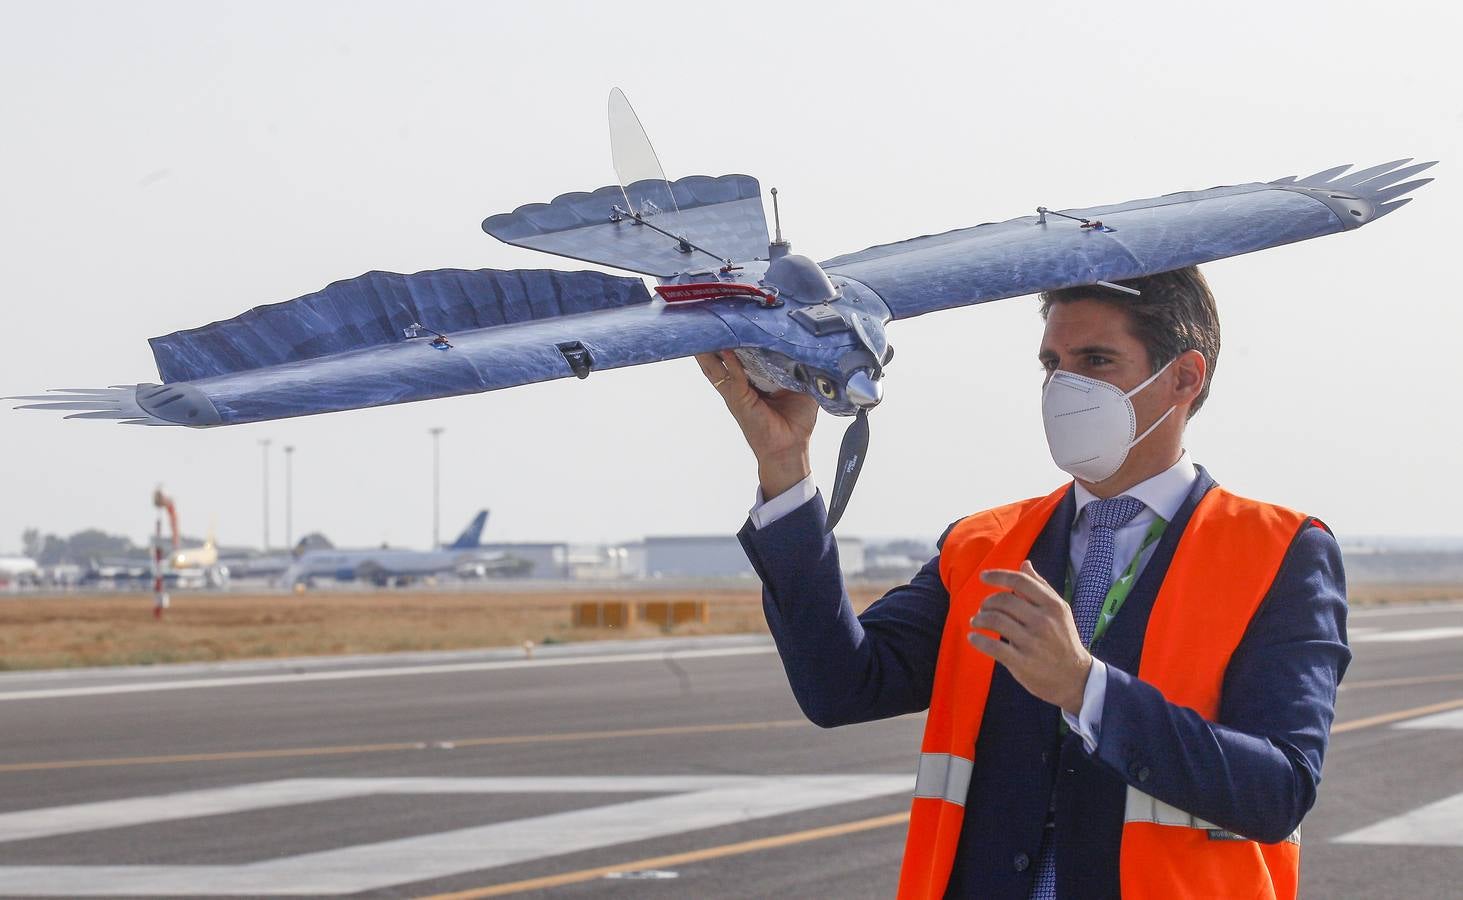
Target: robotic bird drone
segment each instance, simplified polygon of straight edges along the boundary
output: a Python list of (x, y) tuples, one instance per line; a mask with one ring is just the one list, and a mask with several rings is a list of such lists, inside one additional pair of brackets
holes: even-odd
[(1078, 285), (1107, 284), (1359, 227), (1409, 202), (1405, 195), (1432, 179), (1406, 180), (1434, 164), (1402, 159), (1351, 173), (1347, 164), (1306, 177), (1222, 187), (1088, 209), (1036, 210), (1038, 214), (870, 248), (821, 262), (791, 252), (780, 231), (770, 242), (758, 181), (745, 175), (691, 176), (669, 183), (624, 93), (610, 94), (611, 146), (619, 184), (527, 206), (484, 220), (484, 231), (506, 243), (657, 278), (653, 295), (641, 278), (548, 270), (435, 270), (408, 275), (374, 272), (332, 284), (321, 291), (150, 341), (162, 383), (52, 392), (23, 407), (71, 411), (69, 418), (115, 419), (130, 424), (212, 427), (480, 392), (714, 351), (734, 350), (757, 388), (808, 392), (832, 415), (857, 416), (844, 437), (828, 517), (830, 531), (845, 509), (868, 445), (867, 412), (882, 400), (884, 369), (893, 356), (885, 331), (888, 322), (933, 311)]

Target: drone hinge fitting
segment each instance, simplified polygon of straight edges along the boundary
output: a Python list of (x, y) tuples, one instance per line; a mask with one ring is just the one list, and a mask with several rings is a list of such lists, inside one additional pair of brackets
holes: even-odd
[(442, 350), (452, 349), (452, 345), (447, 335), (424, 326), (414, 321), (412, 324), (403, 329), (404, 337), (409, 340), (421, 337), (423, 331), (434, 336), (428, 344), (435, 349)]
[(556, 348), (560, 351), (575, 376), (581, 379), (586, 379), (594, 367), (594, 360), (591, 351), (578, 341), (556, 343)]
[(1078, 216), (1074, 216), (1039, 206), (1036, 210), (1038, 214), (1037, 225), (1047, 225), (1046, 218), (1048, 214), (1079, 222), (1082, 229), (1091, 229), (1103, 232), (1112, 232), (1117, 229), (1104, 225), (1100, 220), (1092, 220)]

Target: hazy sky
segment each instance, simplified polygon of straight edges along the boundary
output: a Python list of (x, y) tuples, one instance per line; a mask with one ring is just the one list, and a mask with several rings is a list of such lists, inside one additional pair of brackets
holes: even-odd
[[(1414, 204), (1361, 230), (1205, 266), (1223, 315), (1224, 345), (1212, 397), (1190, 429), (1188, 447), (1229, 488), (1319, 514), (1340, 534), (1458, 534), (1462, 306), (1456, 271), (1463, 192), (1463, 86), (1455, 45), (1463, 27), (1457, 4), (1382, 8), (1373, 3), (598, 3), (47, 3), (0, 2), (0, 292), (0, 394), (157, 380), (146, 338), (236, 315), (372, 269), (583, 267), (495, 242), (479, 229), (484, 216), (613, 182), (604, 111), (611, 86), (627, 90), (671, 177), (744, 171), (781, 190), (784, 225), (796, 248), (819, 259), (878, 243), (1027, 214), (1036, 206), (1084, 206), (1412, 156), (1444, 160)], [(257, 545), (261, 536), (261, 439), (273, 439), (273, 541), (284, 537), (281, 445), (296, 445), (294, 531), (323, 530), (340, 544), (427, 545), (431, 534), (431, 426), (443, 426), (443, 536), (455, 534), (478, 507), (492, 508), (486, 540), (616, 540), (663, 533), (730, 533), (740, 526), (755, 485), (752, 455), (693, 361), (685, 360), (471, 397), (212, 430), (129, 427), (0, 409), (0, 552), (16, 550), (24, 526), (65, 533), (93, 524), (139, 538), (151, 527), (150, 491), (159, 482), (178, 499), (184, 530)], [(885, 402), (874, 414), (871, 454), (841, 532), (868, 536), (937, 534), (951, 520), (985, 506), (1047, 491), (1061, 481), (1041, 438), (1036, 303), (1028, 297), (895, 323)], [(823, 416), (814, 444), (816, 472), (826, 491), (845, 420)]]

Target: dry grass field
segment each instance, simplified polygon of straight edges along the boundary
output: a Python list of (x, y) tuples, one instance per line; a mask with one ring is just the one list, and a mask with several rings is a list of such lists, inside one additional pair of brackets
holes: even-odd
[[(397, 590), (354, 593), (330, 592), (303, 594), (194, 593), (175, 595), (163, 621), (153, 620), (151, 594), (72, 595), (51, 597), (0, 596), (0, 669), (29, 669), (480, 648), (519, 645), (526, 640), (542, 643), (681, 635), (767, 632), (757, 589), (610, 591), (511, 591), (497, 588), (483, 592)], [(643, 622), (620, 628), (577, 628), (572, 625), (572, 604), (601, 599), (634, 603), (698, 600), (709, 602), (709, 623), (686, 623), (669, 628)], [(861, 609), (883, 592), (884, 587), (854, 588), (854, 600)]]
[[(0, 597), (0, 669), (30, 669), (499, 647), (520, 644), (680, 635), (766, 632), (757, 590), (749, 588), (626, 591), (623, 587), (600, 594), (582, 588), (570, 591), (514, 591), (499, 587), (483, 592), (392, 591), (300, 594), (197, 593), (176, 596), (163, 621), (153, 620), (150, 594), (73, 595), (52, 597)], [(600, 599), (633, 602), (700, 600), (710, 603), (709, 622), (663, 627), (642, 622), (626, 628), (577, 628), (572, 625), (572, 604)], [(1352, 605), (1463, 598), (1463, 585), (1417, 586), (1358, 585), (1352, 589)], [(886, 585), (854, 585), (850, 589), (856, 607), (862, 609), (883, 593)]]

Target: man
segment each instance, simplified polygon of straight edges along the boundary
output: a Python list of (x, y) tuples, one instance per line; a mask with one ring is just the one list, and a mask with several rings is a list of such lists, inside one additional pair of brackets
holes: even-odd
[(1221, 342), (1213, 297), (1196, 268), (1127, 281), (1138, 297), (1099, 287), (1074, 288), (1042, 295), (1043, 416), (1053, 459), (1075, 479), (1051, 495), (973, 515), (952, 525), (939, 542), (940, 555), (857, 617), (843, 589), (835, 545), (823, 535), (824, 509), (811, 481), (808, 446), (818, 406), (802, 393), (763, 395), (749, 385), (733, 353), (703, 355), (697, 360), (737, 420), (758, 461), (760, 497), (739, 537), (764, 584), (764, 608), (794, 692), (810, 720), (826, 728), (929, 709), (899, 893), (908, 897), (1294, 897), (1298, 872), (1297, 825), (1314, 803), (1338, 685), (1346, 667), (1344, 579), (1337, 542), (1315, 519), (1227, 493), (1183, 450), (1184, 427), (1207, 396)]

